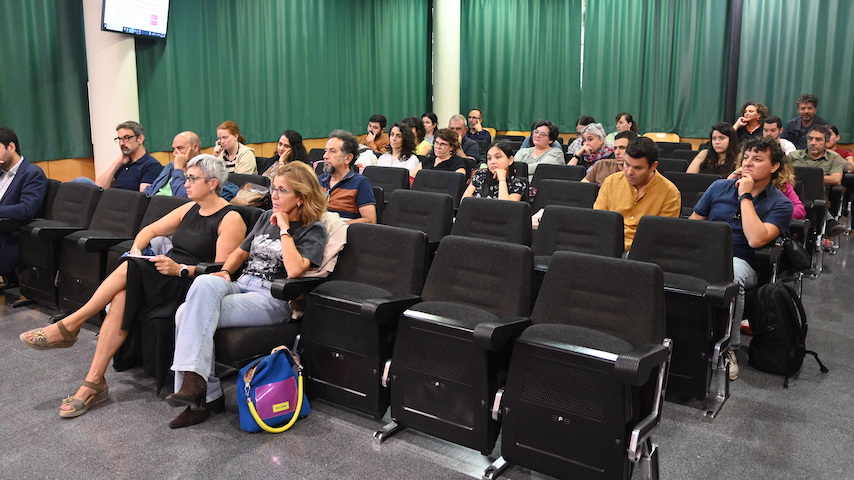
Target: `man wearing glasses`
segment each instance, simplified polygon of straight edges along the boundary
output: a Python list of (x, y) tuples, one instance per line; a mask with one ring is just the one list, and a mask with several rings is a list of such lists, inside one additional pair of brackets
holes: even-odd
[(469, 127), (466, 133), (466, 137), (477, 142), (482, 142), (487, 146), (492, 143), (492, 138), (490, 132), (484, 129), (482, 124), (483, 120), (483, 116), (482, 112), (478, 107), (470, 111), (468, 115), (468, 121)]
[(118, 188), (139, 191), (143, 191), (156, 179), (162, 168), (159, 162), (146, 152), (144, 145), (144, 129), (139, 123), (132, 121), (126, 121), (116, 126), (117, 136), (114, 140), (118, 143), (122, 153), (110, 166), (107, 170), (97, 177), (95, 183), (102, 188)]
[(328, 205), (326, 210), (338, 213), (346, 223), (377, 223), (376, 202), (371, 184), (367, 178), (354, 171), (351, 166), (358, 154), (359, 146), (357, 139), (348, 132), (341, 130), (333, 130), (326, 144), (324, 156), (324, 173), (319, 176), (320, 186), (327, 191)]

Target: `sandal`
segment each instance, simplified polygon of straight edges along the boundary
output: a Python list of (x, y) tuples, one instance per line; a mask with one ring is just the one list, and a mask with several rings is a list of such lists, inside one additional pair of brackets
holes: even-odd
[[(78, 338), (78, 334), (69, 332), (60, 320), (56, 324), (63, 338), (63, 340), (50, 344), (48, 343), (47, 336), (42, 328), (37, 328), (21, 334), (19, 338), (25, 345), (38, 350), (46, 350), (56, 348), (68, 348), (74, 345)], [(28, 333), (32, 334), (32, 339), (28, 339), (26, 335)]]
[(60, 416), (63, 418), (73, 418), (82, 415), (92, 407), (103, 402), (109, 398), (108, 393), (108, 388), (105, 380), (98, 384), (83, 380), (82, 385), (89, 388), (93, 389), (96, 393), (88, 397), (85, 401), (77, 398), (72, 395), (63, 400), (62, 405), (68, 405), (73, 409), (68, 411), (60, 409)]

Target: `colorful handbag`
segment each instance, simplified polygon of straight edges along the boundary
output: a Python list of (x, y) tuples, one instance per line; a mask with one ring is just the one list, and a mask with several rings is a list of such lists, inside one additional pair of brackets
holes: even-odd
[(241, 429), (247, 432), (258, 432), (262, 430), (272, 433), (280, 433), (286, 431), (295, 423), (297, 418), (305, 418), (310, 412), (309, 403), (303, 392), (302, 368), (299, 362), (299, 356), (282, 345), (272, 350), (271, 354), (255, 361), (239, 370), (237, 386), (237, 402)]

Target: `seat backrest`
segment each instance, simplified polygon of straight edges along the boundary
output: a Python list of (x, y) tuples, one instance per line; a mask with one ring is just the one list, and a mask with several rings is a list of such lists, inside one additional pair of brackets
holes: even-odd
[(88, 227), (96, 208), (103, 189), (97, 186), (82, 183), (64, 182), (58, 188), (54, 200), (48, 206), (45, 218), (84, 228)]
[(659, 158), (658, 163), (657, 170), (660, 172), (676, 172), (685, 173), (689, 165), (688, 161), (684, 159), (672, 158)]
[(660, 267), (649, 263), (570, 252), (556, 252), (552, 258), (549, 269), (545, 276), (531, 316), (532, 322), (536, 324), (554, 323), (585, 327), (615, 336), (633, 345), (660, 343), (664, 339), (665, 326), (663, 274)]
[(820, 200), (825, 198), (824, 172), (820, 167), (794, 166), (796, 180), (803, 182), (804, 195), (807, 200)]
[(628, 258), (658, 264), (664, 272), (699, 278), (709, 283), (729, 282), (733, 280), (732, 251), (732, 231), (729, 225), (723, 222), (705, 221), (647, 215), (641, 218)]
[(52, 204), (55, 198), (61, 183), (60, 181), (52, 179), (48, 179), (45, 195), (41, 206), (35, 217), (36, 218), (45, 218), (45, 217), (50, 205)]
[(376, 223), (381, 223), (384, 212), (385, 206), (385, 193), (383, 188), (379, 186), (373, 185), (372, 190), (375, 200)]
[(132, 237), (138, 232), (150, 198), (142, 192), (113, 188), (105, 189), (100, 197), (88, 229), (108, 232), (125, 237)]
[(521, 135), (496, 135), (493, 139), (496, 141), (521, 142), (519, 143), (524, 142), (525, 136)]
[(620, 258), (624, 250), (624, 231), (623, 216), (618, 212), (554, 205), (549, 205), (545, 209), (532, 245), (533, 256), (547, 256), (559, 251), (568, 251)]
[(453, 223), (453, 201), (450, 195), (442, 193), (424, 192), (410, 190), (398, 189), (391, 194), (386, 211), (383, 216), (383, 224), (422, 231), (426, 234), (430, 242), (438, 242), (450, 233)]
[(692, 208), (700, 198), (701, 194), (707, 190), (710, 185), (716, 181), (721, 179), (720, 176), (712, 174), (696, 174), (680, 172), (667, 171), (661, 173), (675, 185), (681, 194), (683, 208)]
[(427, 236), (420, 231), (385, 225), (356, 223), (347, 227), (347, 242), (338, 257), (338, 262), (331, 276), (335, 280), (344, 280), (372, 285), (389, 291), (395, 294), (420, 294), (425, 280), (427, 259)]
[(686, 149), (679, 148), (669, 152), (669, 158), (691, 161), (697, 156), (699, 152), (691, 149), (690, 148)]
[(151, 197), (140, 225), (140, 229), (160, 219), (175, 209), (190, 201), (188, 198), (163, 195), (156, 195)]
[(658, 143), (667, 142), (680, 142), (681, 139), (679, 135), (675, 133), (657, 132), (648, 132), (643, 134), (644, 137), (650, 138)]
[(689, 142), (669, 141), (665, 141), (663, 142), (657, 142), (657, 146), (665, 152), (665, 156), (669, 156), (670, 153), (677, 149), (684, 150), (689, 150), (693, 147)]
[(531, 182), (534, 187), (538, 188), (541, 181), (545, 179), (552, 179), (578, 181), (582, 180), (586, 174), (586, 168), (579, 165), (562, 165), (542, 164), (537, 166)]
[(532, 203), (532, 211), (537, 212), (541, 209), (549, 205), (557, 205), (570, 206), (584, 208), (592, 208), (597, 198), (600, 186), (594, 183), (585, 183), (581, 182), (564, 180), (544, 179), (537, 188), (537, 193)]
[(425, 170), (423, 169), (419, 171), (414, 180), (411, 188), (414, 190), (439, 193), (445, 193), (450, 195), (454, 202), (454, 208), (459, 207), (459, 204), (466, 187), (466, 175), (458, 172), (451, 172), (435, 170)]
[(451, 235), (455, 235), (478, 238), (521, 244), (531, 246), (531, 207), (525, 202), (471, 197), (463, 200), (451, 230)]
[(527, 316), (530, 312), (531, 278), (533, 267), (533, 259), (530, 249), (523, 245), (450, 235), (444, 238), (440, 244), (428, 274), (422, 294), (422, 301), (442, 301), (467, 305), (479, 308), (499, 316)]
[(373, 186), (378, 186), (382, 188), (386, 195), (390, 197), (393, 192), (398, 189), (409, 189), (410, 185), (409, 176), (409, 171), (404, 168), (368, 165), (363, 171), (363, 175), (368, 178)]
[(236, 206), (235, 204), (234, 208), (241, 216), (245, 224), (247, 233), (248, 234), (252, 229), (264, 211), (263, 209), (257, 207), (247, 206)]
[(528, 176), (529, 169), (528, 168), (528, 164), (524, 162), (514, 162), (513, 164), (515, 171), (515, 177), (525, 179), (527, 180)]
[(238, 186), (238, 188), (242, 187), (245, 183), (251, 182), (258, 185), (269, 187), (270, 183), (269, 178), (262, 175), (246, 174), (232, 173), (228, 173), (228, 180)]
[(314, 148), (308, 151), (308, 160), (310, 164), (314, 164), (315, 162), (323, 160), (323, 157), (325, 153), (325, 148)]

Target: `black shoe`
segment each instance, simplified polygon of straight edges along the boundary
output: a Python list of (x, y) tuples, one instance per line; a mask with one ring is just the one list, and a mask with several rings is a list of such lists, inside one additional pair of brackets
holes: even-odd
[(174, 429), (181, 428), (202, 423), (207, 420), (212, 413), (221, 413), (225, 412), (225, 398), (222, 396), (212, 402), (206, 403), (201, 409), (196, 409), (189, 405), (185, 410), (169, 423), (169, 428)]
[(837, 221), (833, 219), (830, 219), (826, 221), (825, 237), (828, 238), (834, 237), (840, 235), (845, 232), (846, 228)]
[(207, 384), (206, 380), (196, 373), (192, 372), (183, 372), (184, 376), (180, 390), (172, 394), (167, 395), (165, 399), (170, 406), (177, 407), (185, 406), (196, 407), (196, 409), (202, 409), (206, 398)]

